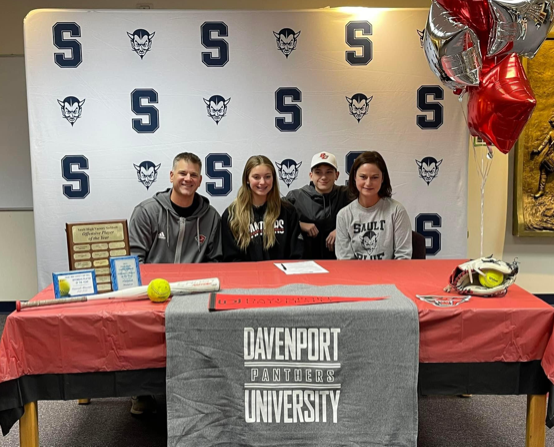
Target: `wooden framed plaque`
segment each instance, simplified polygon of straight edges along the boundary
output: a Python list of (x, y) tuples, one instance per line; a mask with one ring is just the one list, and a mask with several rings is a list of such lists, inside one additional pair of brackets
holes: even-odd
[(109, 257), (126, 256), (130, 254), (127, 220), (114, 220), (83, 223), (66, 223), (66, 231), (67, 235), (69, 264), (70, 270), (94, 269), (95, 271), (98, 293), (107, 292), (112, 290), (110, 262)]

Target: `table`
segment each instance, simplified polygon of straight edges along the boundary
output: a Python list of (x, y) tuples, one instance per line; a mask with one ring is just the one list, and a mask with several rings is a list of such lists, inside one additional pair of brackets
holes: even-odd
[[(440, 309), (416, 299), (415, 294), (442, 294), (449, 275), (460, 260), (406, 261), (318, 261), (330, 274), (287, 276), (270, 262), (221, 264), (147, 265), (140, 267), (144, 283), (161, 276), (171, 281), (219, 276), (223, 289), (265, 287), (276, 287), (292, 283), (319, 285), (344, 284), (394, 284), (417, 304), (420, 320), (420, 389), (427, 394), (528, 394), (527, 446), (544, 445), (545, 396), (554, 377), (554, 308), (514, 285), (506, 297), (499, 299), (473, 299), (459, 307)], [(163, 389), (165, 366), (164, 304), (155, 304), (148, 301), (98, 302), (29, 310), (9, 315), (0, 346), (0, 390), (12, 390), (11, 399), (0, 397), (0, 414), (14, 402), (13, 389), (23, 396), (16, 407), (26, 405), (21, 422), (21, 445), (32, 445), (37, 434), (35, 400), (84, 397), (103, 397), (153, 392)], [(33, 299), (45, 299), (53, 296), (50, 286)], [(91, 389), (90, 384), (96, 382), (99, 389)]]

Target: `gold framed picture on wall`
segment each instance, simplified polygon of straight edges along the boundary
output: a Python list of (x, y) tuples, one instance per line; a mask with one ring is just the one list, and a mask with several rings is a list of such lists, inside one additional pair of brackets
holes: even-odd
[(551, 33), (534, 59), (524, 60), (524, 66), (537, 102), (535, 109), (515, 147), (513, 226), (512, 232), (514, 236), (549, 237), (554, 237), (554, 35)]

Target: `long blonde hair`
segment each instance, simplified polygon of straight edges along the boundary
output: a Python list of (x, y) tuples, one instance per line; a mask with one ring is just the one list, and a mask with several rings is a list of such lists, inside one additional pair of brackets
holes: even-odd
[(253, 221), (254, 217), (253, 210), (252, 192), (249, 183), (249, 174), (255, 167), (263, 165), (267, 166), (271, 171), (273, 178), (273, 186), (267, 196), (266, 202), (267, 206), (264, 216), (263, 231), (263, 246), (266, 251), (275, 245), (276, 241), (274, 225), (281, 211), (281, 202), (278, 181), (276, 177), (276, 172), (272, 162), (265, 155), (256, 155), (249, 158), (244, 168), (242, 178), (242, 184), (239, 190), (236, 198), (229, 207), (229, 225), (232, 232), (240, 249), (245, 251), (251, 242), (250, 225)]

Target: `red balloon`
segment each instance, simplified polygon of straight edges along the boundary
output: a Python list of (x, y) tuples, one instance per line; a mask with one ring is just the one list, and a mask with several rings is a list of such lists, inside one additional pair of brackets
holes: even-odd
[(483, 56), (487, 55), (488, 44), (490, 32), (492, 28), (492, 16), (489, 7), (488, 0), (436, 0), (439, 4), (455, 17), (459, 18), (461, 22), (473, 29), (479, 37), (481, 50)]
[(468, 114), (468, 126), (471, 134), (480, 137), (489, 144), (496, 146), (502, 153), (508, 153), (515, 143), (531, 115), (536, 104), (536, 100), (517, 54), (511, 54), (484, 74), (479, 87), (469, 89)]

